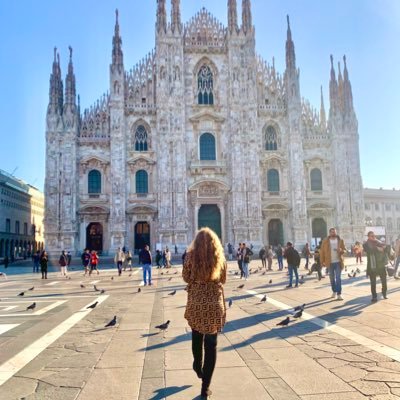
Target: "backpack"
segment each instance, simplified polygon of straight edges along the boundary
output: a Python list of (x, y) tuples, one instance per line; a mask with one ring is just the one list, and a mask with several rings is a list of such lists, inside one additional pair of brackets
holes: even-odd
[(301, 259), (299, 254), (297, 250), (293, 248), (293, 254), (294, 266), (299, 266), (301, 262)]

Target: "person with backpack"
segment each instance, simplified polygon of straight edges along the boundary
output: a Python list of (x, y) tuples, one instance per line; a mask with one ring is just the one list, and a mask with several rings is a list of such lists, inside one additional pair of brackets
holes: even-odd
[(67, 270), (66, 272), (67, 264), (67, 256), (65, 252), (65, 250), (63, 250), (61, 254), (59, 260), (59, 264), (62, 277), (63, 276), (67, 277)]
[(281, 271), (283, 270), (283, 250), (281, 244), (278, 244), (277, 248), (276, 249), (276, 253), (278, 264), (278, 270)]
[(253, 254), (252, 250), (251, 249), (247, 247), (245, 243), (242, 243), (242, 253), (241, 251), (242, 263), (243, 275), (246, 281), (248, 279), (249, 273), (249, 268), (250, 258)]
[(295, 287), (298, 287), (299, 279), (298, 270), (298, 266), (299, 268), (301, 258), (298, 252), (293, 246), (292, 242), (287, 242), (286, 249), (284, 253), (284, 257), (286, 258), (288, 264), (289, 278), (289, 284), (285, 287), (288, 288), (292, 288), (293, 286), (293, 272), (296, 278), (295, 284)]
[(259, 253), (259, 257), (262, 263), (262, 267), (265, 268), (266, 268), (266, 264), (267, 252), (265, 248), (265, 246), (264, 246), (260, 249)]
[(90, 252), (89, 249), (86, 248), (82, 254), (81, 256), (82, 264), (82, 265), (84, 269), (84, 275), (85, 277), (88, 273), (89, 275), (89, 269), (91, 258)]

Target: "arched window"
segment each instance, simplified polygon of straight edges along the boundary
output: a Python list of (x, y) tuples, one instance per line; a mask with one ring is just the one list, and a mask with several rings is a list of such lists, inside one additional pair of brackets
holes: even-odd
[(280, 191), (279, 176), (279, 172), (275, 169), (269, 169), (267, 175), (267, 183), (268, 191), (271, 192), (278, 192)]
[(214, 105), (213, 86), (213, 75), (211, 70), (209, 66), (203, 65), (200, 69), (198, 75), (198, 105)]
[(277, 134), (275, 128), (272, 126), (268, 126), (266, 130), (265, 137), (265, 149), (268, 151), (276, 151), (277, 149)]
[(147, 194), (148, 192), (148, 175), (146, 171), (144, 170), (140, 170), (136, 172), (136, 193), (143, 194)]
[(208, 133), (205, 133), (201, 135), (200, 140), (200, 160), (216, 160), (216, 149), (215, 138), (212, 134)]
[(320, 170), (321, 169), (315, 168), (313, 169), (312, 169), (310, 174), (311, 188), (312, 191), (322, 191), (323, 188), (322, 183), (322, 174)]
[(139, 125), (136, 129), (135, 134), (135, 151), (143, 152), (144, 151), (148, 151), (148, 135), (146, 130), (144, 126), (143, 125)]
[(97, 170), (91, 170), (88, 175), (88, 193), (91, 194), (97, 194), (101, 193), (101, 173)]

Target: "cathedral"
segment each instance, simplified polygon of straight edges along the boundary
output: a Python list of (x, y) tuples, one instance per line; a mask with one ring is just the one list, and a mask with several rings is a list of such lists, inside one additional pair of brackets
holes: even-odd
[(283, 244), (290, 240), (300, 249), (307, 241), (313, 246), (334, 226), (348, 245), (364, 235), (364, 201), (359, 156), (358, 124), (353, 105), (352, 90), (345, 56), (337, 69), (331, 55), (329, 113), (325, 112), (322, 89), (320, 111), (315, 110), (301, 95), (300, 76), (290, 24), (287, 18), (286, 69), (278, 73), (273, 61), (267, 62), (256, 52), (251, 0), (242, 0), (240, 22), (237, 1), (228, 0), (226, 27), (203, 8), (186, 23), (181, 22), (180, 0), (171, 0), (171, 16), (167, 19), (166, 0), (158, 0), (155, 28), (155, 48), (131, 69), (124, 65), (123, 50), (117, 11), (112, 47), (108, 91), (88, 109), (81, 112), (77, 97), (71, 47), (67, 75), (62, 77), (59, 55), (55, 49), (51, 76), (46, 124), (45, 231), (46, 249), (53, 254), (63, 250), (79, 252), (86, 247), (111, 255), (118, 246), (138, 250), (148, 243), (152, 250), (167, 246), (180, 252), (189, 244), (200, 227), (209, 226), (218, 234), (223, 244), (245, 242), (255, 246)]

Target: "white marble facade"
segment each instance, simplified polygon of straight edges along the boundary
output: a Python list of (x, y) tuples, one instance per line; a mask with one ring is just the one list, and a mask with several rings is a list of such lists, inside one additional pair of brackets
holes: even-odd
[(273, 64), (265, 61), (255, 52), (255, 37), (250, 0), (242, 0), (242, 19), (239, 26), (236, 0), (228, 0), (228, 24), (226, 28), (204, 8), (185, 24), (180, 21), (180, 0), (172, 0), (171, 19), (167, 20), (165, 0), (158, 0), (155, 49), (130, 70), (125, 69), (117, 12), (113, 42), (109, 92), (82, 113), (76, 99), (75, 79), (71, 55), (66, 78), (62, 79), (59, 58), (55, 49), (46, 132), (46, 216), (45, 220), (46, 246), (51, 253), (65, 249), (79, 251), (88, 245), (108, 253), (123, 245), (131, 249), (138, 248), (147, 240), (153, 248), (166, 245), (181, 250), (191, 241), (199, 225), (209, 225), (217, 230), (223, 243), (245, 241), (254, 245), (292, 241), (298, 246), (322, 236), (330, 226), (335, 226), (347, 242), (361, 238), (364, 228), (363, 190), (360, 171), (357, 121), (353, 106), (352, 93), (345, 58), (342, 75), (339, 64), (338, 76), (331, 59), (330, 108), (326, 117), (322, 95), (320, 111), (316, 111), (300, 94), (300, 70), (296, 67), (295, 50), (288, 18), (285, 71), (279, 73)]

